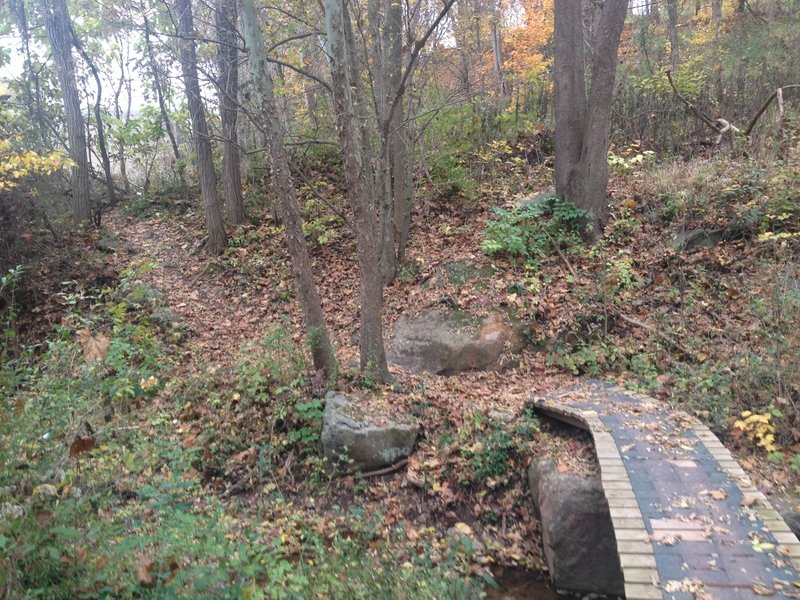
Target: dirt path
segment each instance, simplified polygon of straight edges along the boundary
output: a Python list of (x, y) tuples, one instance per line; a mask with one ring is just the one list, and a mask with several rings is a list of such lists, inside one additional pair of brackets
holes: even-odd
[[(232, 365), (243, 342), (258, 340), (268, 328), (278, 326), (288, 330), (296, 342), (302, 339), (300, 311), (292, 297), (292, 280), (279, 231), (252, 230), (242, 236), (242, 246), (214, 260), (196, 248), (201, 235), (198, 218), (174, 217), (168, 221), (156, 216), (143, 221), (117, 212), (107, 218), (108, 226), (123, 243), (135, 248), (135, 255), (117, 251), (110, 259), (115, 269), (141, 268), (143, 281), (164, 294), (164, 302), (177, 319), (189, 327), (184, 367), (191, 369), (223, 369)], [(528, 351), (521, 356), (519, 367), (501, 372), (464, 372), (450, 378), (428, 374), (412, 375), (392, 365), (391, 369), (396, 381), (391, 404), (399, 410), (421, 400), (439, 407), (443, 419), (460, 424), (471, 410), (519, 413), (530, 394), (561, 384), (566, 377), (547, 365), (543, 354)], [(427, 271), (419, 276), (427, 287), (413, 283), (396, 283), (385, 291), (385, 322), (387, 339), (392, 322), (398, 315), (413, 313), (440, 305), (439, 297), (457, 297), (462, 308), (481, 314), (497, 308), (507, 282), (483, 292), (468, 284), (456, 288), (438, 283), (432, 286), (430, 281), (446, 280), (441, 265), (457, 258), (477, 259), (472, 251), (479, 244), (474, 240), (462, 240), (459, 249), (446, 241), (413, 248)], [(316, 248), (316, 276), (326, 315), (343, 369), (353, 377), (357, 376), (358, 286), (350, 239)]]
[(284, 304), (282, 314), (276, 315), (276, 308), (269, 294), (263, 290), (241, 289), (233, 275), (220, 271), (209, 258), (189, 242), (187, 232), (157, 219), (143, 221), (114, 213), (108, 220), (108, 224), (121, 241), (136, 249), (136, 254), (115, 253), (110, 261), (120, 271), (129, 267), (136, 269), (149, 264), (158, 267), (150, 270), (144, 269), (143, 278), (147, 284), (163, 293), (165, 302), (176, 318), (189, 326), (190, 333), (188, 358), (196, 364), (209, 362), (227, 364), (243, 342), (257, 339), (263, 331), (279, 317), (291, 317), (291, 304)]

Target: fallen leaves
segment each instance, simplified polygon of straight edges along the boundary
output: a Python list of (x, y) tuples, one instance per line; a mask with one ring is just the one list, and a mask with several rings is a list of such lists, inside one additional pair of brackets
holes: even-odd
[(77, 457), (79, 454), (91, 451), (95, 448), (95, 439), (92, 437), (77, 437), (70, 446), (69, 451), (69, 457)]
[(95, 361), (103, 362), (107, 357), (110, 345), (109, 339), (105, 336), (101, 334), (93, 335), (89, 329), (84, 328), (77, 332), (78, 341), (82, 349), (84, 360), (88, 363)]
[(719, 500), (719, 501), (727, 499), (727, 494), (724, 490), (720, 489), (716, 489), (714, 490), (704, 490), (699, 493), (700, 496), (709, 496), (715, 500)]

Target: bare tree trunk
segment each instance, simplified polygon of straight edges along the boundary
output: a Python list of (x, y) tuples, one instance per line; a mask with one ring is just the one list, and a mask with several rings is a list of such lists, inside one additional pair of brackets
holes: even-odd
[(150, 26), (147, 16), (144, 16), (144, 31), (145, 47), (158, 102), (163, 124), (169, 138), (177, 166), (177, 171), (181, 187), (186, 189), (185, 168), (166, 104), (159, 66), (156, 60), (154, 51), (150, 37)]
[(554, 4), (554, 106), (556, 124), (555, 137), (555, 178), (556, 194), (565, 195), (571, 169), (580, 161), (586, 115), (586, 98), (584, 69), (583, 16), (581, 2), (570, 0), (557, 0)]
[[(582, 47), (584, 42), (581, 23), (575, 24), (577, 10), (564, 0), (556, 0), (555, 26), (556, 56), (556, 80), (565, 79), (556, 85), (556, 175), (557, 191), (564, 194), (567, 200), (590, 213), (592, 239), (600, 236), (608, 217), (608, 203), (606, 193), (608, 177), (607, 150), (619, 43), (627, 11), (627, 0), (607, 0), (597, 23), (593, 56), (591, 62), (591, 82), (587, 101), (582, 85), (584, 75), (582, 62), (576, 52), (569, 52), (568, 47)], [(577, 162), (575, 158), (576, 145), (580, 142)], [(577, 76), (568, 71), (571, 66), (577, 71)], [(559, 61), (559, 51), (567, 53)], [(574, 97), (564, 96), (575, 91)]]
[(201, 95), (197, 71), (197, 61), (191, 0), (175, 0), (175, 9), (177, 13), (181, 63), (196, 151), (196, 164), (199, 177), (208, 234), (205, 251), (213, 255), (221, 254), (227, 245), (227, 241), (216, 183), (212, 152), (204, 108)]
[(648, 16), (650, 21), (654, 23), (660, 23), (660, 17), (659, 4), (660, 0), (648, 0), (647, 5), (647, 10), (646, 12)]
[(712, 16), (713, 22), (717, 25), (721, 24), (722, 16), (722, 0), (712, 0), (711, 4), (712, 8)]
[(91, 220), (91, 204), (89, 190), (89, 182), (88, 149), (86, 132), (75, 75), (75, 66), (72, 54), (72, 39), (70, 31), (70, 19), (65, 0), (40, 0), (45, 26), (52, 49), (53, 56), (56, 63), (61, 90), (68, 133), (69, 154), (74, 163), (72, 170), (72, 206), (75, 223), (80, 223)]
[(331, 376), (335, 371), (336, 359), (324, 317), (322, 307), (313, 276), (309, 254), (302, 228), (302, 221), (297, 202), (296, 189), (291, 177), (284, 141), (283, 131), (274, 94), (274, 86), (267, 64), (263, 34), (258, 23), (256, 10), (253, 0), (242, 0), (242, 29), (249, 51), (249, 59), (257, 92), (260, 96), (265, 137), (270, 154), (276, 195), (279, 197), (285, 233), (297, 289), (303, 313), (315, 368)]
[(227, 204), (227, 216), (229, 223), (236, 225), (244, 223), (246, 219), (242, 188), (237, 129), (238, 111), (238, 91), (239, 85), (237, 35), (236, 25), (237, 13), (236, 0), (221, 0), (219, 7), (215, 12), (215, 21), (220, 43), (218, 49), (220, 108), (223, 137), (222, 147), (223, 153), (223, 191)]
[(26, 11), (25, 0), (11, 0), (10, 5), (11, 11), (14, 15), (16, 23), (20, 33), (21, 48), (23, 56), (23, 73), (22, 82), (24, 87), (25, 103), (28, 116), (30, 122), (36, 124), (37, 140), (41, 145), (46, 145), (47, 135), (47, 128), (43, 118), (41, 98), (41, 89), (38, 72), (33, 67), (31, 48), (31, 38)]
[(354, 74), (355, 65), (350, 59), (347, 47), (346, 32), (349, 28), (345, 21), (342, 0), (324, 0), (329, 60), (332, 77), (332, 85), (337, 129), (340, 141), (349, 201), (352, 210), (357, 242), (357, 255), (360, 279), (360, 342), (361, 368), (372, 372), (379, 380), (386, 380), (389, 376), (385, 353), (381, 316), (383, 301), (383, 287), (381, 273), (376, 212), (370, 197), (370, 184), (364, 163), (353, 96)]
[(494, 72), (497, 98), (497, 107), (500, 108), (505, 106), (508, 99), (508, 94), (507, 83), (504, 77), (503, 68), (502, 46), (500, 24), (500, 8), (495, 1), (492, 4), (491, 29), (491, 35), (493, 67)]
[[(112, 175), (110, 159), (108, 153), (106, 141), (105, 129), (102, 117), (102, 86), (99, 74), (91, 58), (84, 49), (77, 35), (71, 22), (70, 21), (69, 26), (74, 45), (92, 73), (95, 82), (97, 93), (95, 99), (94, 112), (97, 130), (97, 135), (103, 169), (106, 180), (106, 187), (110, 205), (115, 206), (117, 202), (115, 189)], [(98, 200), (97, 213), (94, 220), (99, 227), (101, 211), (100, 201)]]
[[(117, 85), (114, 91), (114, 104), (115, 118), (122, 123), (123, 119), (123, 114), (120, 102), (120, 98), (123, 88), (126, 90), (127, 100), (127, 104), (124, 122), (126, 126), (129, 122), (132, 100), (132, 91), (130, 79), (127, 75), (126, 70), (126, 56), (125, 49), (129, 48), (127, 43), (123, 44), (121, 37), (117, 38), (120, 48), (120, 77)], [(121, 176), (126, 194), (130, 192), (131, 186), (127, 173), (125, 144), (124, 140), (120, 138), (117, 145), (117, 154), (119, 162)]]
[(668, 20), (668, 34), (670, 46), (670, 60), (672, 69), (676, 70), (679, 63), (679, 52), (678, 23), (678, 5), (677, 0), (667, 0)]
[[(387, 58), (386, 62), (387, 74), (387, 87), (391, 94), (401, 93), (402, 97), (398, 102), (389, 124), (387, 144), (392, 198), (392, 231), (391, 240), (394, 263), (392, 271), (392, 280), (396, 274), (399, 264), (404, 260), (409, 234), (412, 206), (412, 183), (409, 176), (412, 172), (414, 163), (412, 137), (410, 129), (412, 121), (406, 120), (404, 96), (411, 98), (412, 83), (410, 79), (404, 88), (409, 92), (398, 92), (401, 81), (403, 65), (403, 54), (402, 5), (394, 0), (387, 0), (386, 5), (387, 22), (385, 26)], [(387, 106), (394, 98), (387, 97)]]

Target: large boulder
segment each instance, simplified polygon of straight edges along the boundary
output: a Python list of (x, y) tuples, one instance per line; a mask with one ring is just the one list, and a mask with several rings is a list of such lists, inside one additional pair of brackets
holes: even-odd
[(400, 417), (387, 415), (382, 412), (368, 411), (358, 406), (356, 401), (339, 392), (329, 392), (326, 396), (321, 439), (325, 456), (333, 467), (340, 472), (367, 472), (391, 465), (409, 456), (413, 449), (419, 430), (419, 426), (415, 419), (409, 416)]
[(458, 310), (435, 309), (413, 317), (401, 317), (395, 323), (393, 331), (393, 342), (387, 355), (390, 361), (412, 372), (426, 371), (442, 375), (448, 375), (471, 370), (500, 370), (507, 366), (509, 356), (520, 351), (524, 344), (523, 326), (513, 324), (499, 315), (480, 317)]
[(568, 473), (560, 473), (552, 459), (541, 459), (532, 463), (528, 470), (529, 484), (541, 518), (544, 552), (553, 585), (559, 589), (572, 592), (606, 594), (612, 596), (624, 595), (624, 582), (608, 505), (599, 477), (583, 477)]

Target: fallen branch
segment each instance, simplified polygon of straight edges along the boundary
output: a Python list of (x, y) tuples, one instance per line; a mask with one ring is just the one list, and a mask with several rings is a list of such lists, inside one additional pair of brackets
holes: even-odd
[(189, 287), (192, 288), (196, 285), (202, 276), (207, 272), (208, 272), (211, 266), (211, 262), (208, 262), (199, 272), (192, 280)]
[(671, 70), (667, 70), (666, 72), (669, 83), (678, 99), (682, 101), (700, 120), (718, 133), (721, 133), (722, 126), (718, 122), (713, 120), (709, 117), (701, 112), (686, 98), (680, 93), (675, 85), (671, 74)]
[(696, 358), (693, 353), (688, 350), (679, 342), (667, 334), (651, 325), (620, 312), (618, 312), (617, 315), (619, 319), (629, 324), (643, 329), (660, 338), (677, 350), (696, 361)]
[(380, 469), (358, 474), (362, 478), (370, 478), (372, 477), (390, 474), (398, 471), (404, 468), (408, 463), (408, 459), (404, 459), (390, 466)]
[(749, 136), (757, 122), (773, 101), (779, 97), (779, 104), (782, 110), (783, 96), (784, 90), (800, 88), (800, 84), (794, 84), (777, 88), (766, 100), (750, 122), (744, 133), (745, 136)]
[(554, 248), (559, 256), (566, 266), (573, 277), (577, 279), (577, 274), (569, 261), (557, 243), (547, 231), (546, 229), (543, 229), (544, 232), (551, 244)]

